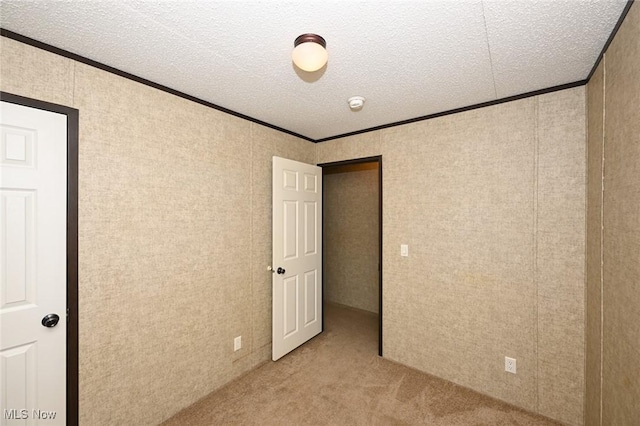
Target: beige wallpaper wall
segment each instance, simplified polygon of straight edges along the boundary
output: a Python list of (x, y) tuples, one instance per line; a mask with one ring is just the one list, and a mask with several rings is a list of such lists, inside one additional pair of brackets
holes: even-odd
[(379, 272), (378, 268), (379, 254), (379, 195), (377, 162), (365, 167), (358, 165), (339, 169), (338, 173), (325, 174), (323, 179), (324, 201), (323, 231), (324, 239), (324, 292), (325, 300), (372, 312), (379, 313)]
[[(80, 420), (85, 425), (156, 424), (270, 357), (271, 325), (271, 275), (266, 269), (271, 257), (271, 155), (279, 155), (313, 164), (315, 145), (73, 61), (2, 37), (0, 41), (0, 89), (9, 92), (80, 109), (79, 214)], [(243, 350), (233, 353), (233, 337), (243, 336)]]
[[(587, 341), (587, 423), (595, 425), (636, 424), (640, 418), (640, 294), (640, 144), (640, 81), (640, 7), (634, 3), (613, 41), (609, 47), (595, 77), (589, 82), (589, 153), (604, 154), (604, 174), (597, 175), (598, 159), (589, 157), (590, 168), (594, 163), (596, 170), (588, 170), (594, 180), (589, 182), (590, 202), (601, 200), (603, 213), (601, 219), (596, 215), (589, 215), (588, 235), (590, 262), (598, 260), (598, 243), (602, 242), (602, 270), (589, 266), (589, 279), (587, 333), (590, 337)], [(604, 179), (604, 191), (598, 194), (597, 186)], [(597, 334), (601, 331), (602, 340)], [(602, 370), (598, 368), (601, 360)], [(601, 276), (601, 288), (598, 281)]]
[[(585, 89), (581, 87), (518, 101), (318, 144), (316, 160), (320, 163), (377, 155), (383, 155), (383, 332), (384, 356), (569, 424), (583, 423), (584, 371), (585, 136)], [(504, 356), (517, 358), (517, 376), (504, 372)], [(402, 259), (399, 254), (399, 244), (408, 244), (410, 256)]]

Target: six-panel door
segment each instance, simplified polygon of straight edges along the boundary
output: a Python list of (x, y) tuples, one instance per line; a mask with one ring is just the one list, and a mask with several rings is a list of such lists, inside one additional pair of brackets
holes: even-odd
[[(319, 167), (278, 157), (273, 157), (273, 301), (273, 345), (272, 357), (275, 361), (322, 331), (322, 281), (321, 272), (322, 258), (321, 243), (322, 221), (322, 173)], [(277, 273), (280, 267), (282, 273)]]
[[(66, 382), (66, 288), (67, 116), (1, 101), (0, 118), (0, 319), (1, 324), (0, 351), (0, 373), (2, 424), (65, 424)], [(49, 328), (43, 325), (43, 318), (50, 313), (60, 316), (59, 324)]]

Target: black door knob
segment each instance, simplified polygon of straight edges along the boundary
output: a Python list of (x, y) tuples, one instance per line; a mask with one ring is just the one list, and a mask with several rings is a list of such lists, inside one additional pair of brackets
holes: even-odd
[(278, 275), (279, 274), (284, 274), (286, 272), (285, 269), (281, 268), (283, 267), (278, 267), (276, 271)]
[(43, 318), (41, 322), (43, 326), (48, 327), (54, 327), (58, 324), (59, 320), (59, 316), (56, 314), (49, 314), (44, 317)]

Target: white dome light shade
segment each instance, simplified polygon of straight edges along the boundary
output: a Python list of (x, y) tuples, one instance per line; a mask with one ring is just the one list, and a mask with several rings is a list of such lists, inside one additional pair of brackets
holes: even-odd
[(297, 67), (307, 72), (313, 72), (322, 68), (327, 62), (328, 58), (328, 54), (325, 48), (326, 44), (325, 40), (320, 36), (315, 34), (303, 34), (296, 38), (294, 45), (294, 49), (292, 53), (292, 60)]

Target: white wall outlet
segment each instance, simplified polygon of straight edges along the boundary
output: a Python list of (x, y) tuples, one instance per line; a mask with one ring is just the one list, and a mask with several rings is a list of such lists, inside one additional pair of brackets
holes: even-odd
[(505, 371), (514, 374), (516, 374), (516, 359), (508, 357), (505, 356)]
[(240, 336), (234, 338), (234, 352), (240, 350), (242, 347), (242, 337)]
[(409, 252), (408, 245), (404, 244), (401, 244), (401, 256), (406, 257), (410, 256), (409, 255)]

